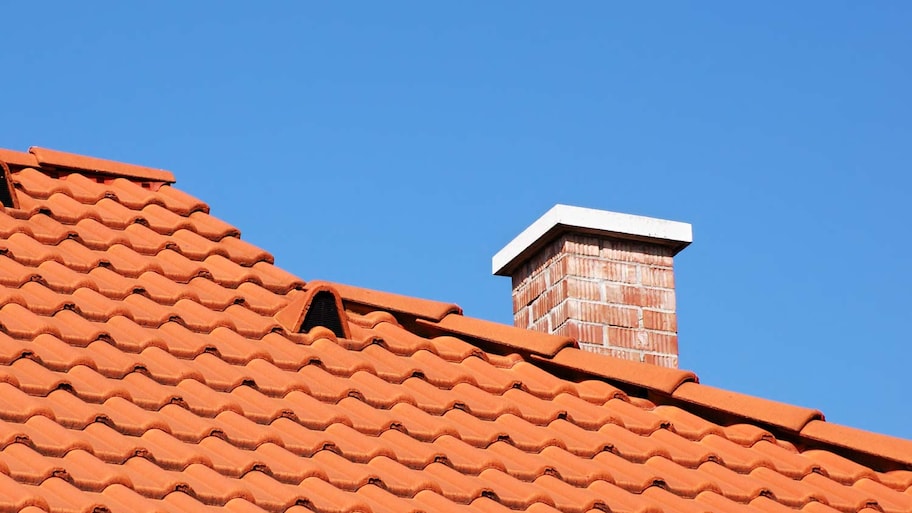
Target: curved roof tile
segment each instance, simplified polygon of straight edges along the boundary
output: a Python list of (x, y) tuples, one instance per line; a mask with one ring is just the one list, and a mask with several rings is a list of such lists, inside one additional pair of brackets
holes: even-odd
[[(208, 214), (208, 205), (170, 186), (171, 173), (33, 147), (30, 153), (0, 150), (0, 159), (10, 167), (20, 205), (0, 213), (0, 510), (53, 511), (405, 511), (657, 512), (662, 511), (912, 511), (912, 446), (910, 442), (827, 423), (818, 412), (700, 385), (694, 374), (581, 352), (572, 339), (532, 332), (468, 317), (455, 305), (344, 285), (305, 281), (275, 266), (269, 253), (242, 241), (239, 230)], [(323, 326), (296, 334), (309, 299), (319, 290), (338, 293), (344, 337)]]

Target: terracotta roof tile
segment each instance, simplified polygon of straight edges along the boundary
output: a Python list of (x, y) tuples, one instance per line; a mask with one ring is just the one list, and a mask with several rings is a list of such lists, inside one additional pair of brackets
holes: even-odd
[(560, 349), (576, 345), (572, 339), (564, 337), (525, 330), (509, 326), (455, 314), (450, 314), (433, 323), (418, 319), (419, 324), (445, 334), (468, 337), (483, 343), (489, 343), (496, 347), (502, 347), (510, 351), (527, 351), (533, 354), (548, 357), (554, 356)]
[(457, 305), (428, 300), (420, 299), (384, 292), (341, 284), (331, 284), (339, 292), (345, 301), (372, 309), (380, 309), (424, 319), (433, 320), (439, 320), (451, 313), (461, 314), (462, 310)]
[(861, 430), (819, 421), (812, 421), (805, 424), (801, 430), (802, 435), (812, 440), (824, 442), (846, 448), (853, 449), (858, 449), (866, 453), (889, 459), (893, 459), (897, 461), (912, 461), (912, 441), (898, 439)]
[[(695, 375), (581, 352), (571, 339), (534, 333), (463, 316), (456, 305), (317, 281), (308, 283), (274, 265), (272, 255), (241, 240), (239, 230), (211, 216), (207, 205), (169, 185), (174, 177), (155, 170), (35, 148), (32, 154), (0, 150), (0, 158), (11, 166), (21, 208), (0, 210), (0, 510), (48, 511), (312, 511), (528, 511), (537, 513), (606, 511), (912, 511), (912, 451), (904, 441), (825, 423), (818, 412), (697, 385)], [(323, 326), (296, 334), (299, 317), (283, 328), (278, 321), (318, 289), (340, 294), (344, 337)]]
[(783, 428), (795, 432), (800, 432), (810, 421), (824, 417), (819, 411), (785, 404), (694, 383), (685, 383), (674, 389), (672, 397), (701, 406), (711, 408), (716, 411), (723, 412), (764, 424)]

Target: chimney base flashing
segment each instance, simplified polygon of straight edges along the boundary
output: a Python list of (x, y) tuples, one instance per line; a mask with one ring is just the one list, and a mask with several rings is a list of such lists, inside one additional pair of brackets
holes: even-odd
[(672, 255), (676, 254), (692, 242), (692, 226), (687, 223), (607, 211), (557, 204), (522, 232), (495, 255), (492, 259), (492, 271), (494, 275), (509, 276), (529, 258), (550, 242), (566, 233), (584, 234), (645, 242), (666, 246), (672, 249)]

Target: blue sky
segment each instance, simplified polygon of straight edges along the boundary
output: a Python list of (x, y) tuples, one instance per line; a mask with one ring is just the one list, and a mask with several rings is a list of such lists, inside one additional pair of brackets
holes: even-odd
[(556, 202), (692, 222), (696, 242), (676, 258), (681, 361), (707, 384), (822, 410), (831, 421), (912, 439), (909, 408), (910, 240), (910, 197), (912, 3), (895, 1), (869, 5), (828, 1), (746, 6), (720, 2), (668, 2), (646, 6), (611, 3), (468, 2), (272, 3), (254, 8), (242, 3), (23, 3), (4, 7), (0, 147), (23, 150), (34, 145), (171, 169), (179, 187), (209, 202), (214, 214), (240, 227), (244, 238), (273, 252), (279, 265), (307, 279), (325, 279), (459, 303), (469, 315), (511, 323), (510, 279), (490, 276), (490, 257)]

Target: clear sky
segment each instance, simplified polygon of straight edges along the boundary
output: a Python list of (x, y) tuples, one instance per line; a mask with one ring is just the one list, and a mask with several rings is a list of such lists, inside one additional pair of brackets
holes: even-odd
[(651, 3), (647, 6), (605, 2), (374, 2), (320, 3), (112, 2), (18, 2), (3, 7), (0, 147), (22, 150), (34, 145), (170, 169), (183, 189), (207, 201), (215, 214), (240, 227), (244, 238), (273, 252), (279, 265), (307, 279), (324, 279), (459, 303), (469, 315), (510, 323), (510, 279), (491, 276), (491, 256), (556, 202), (691, 222), (696, 242), (676, 258), (681, 363), (710, 385), (820, 409), (832, 421), (911, 439), (910, 278), (910, 149), (912, 145), (912, 2)]

